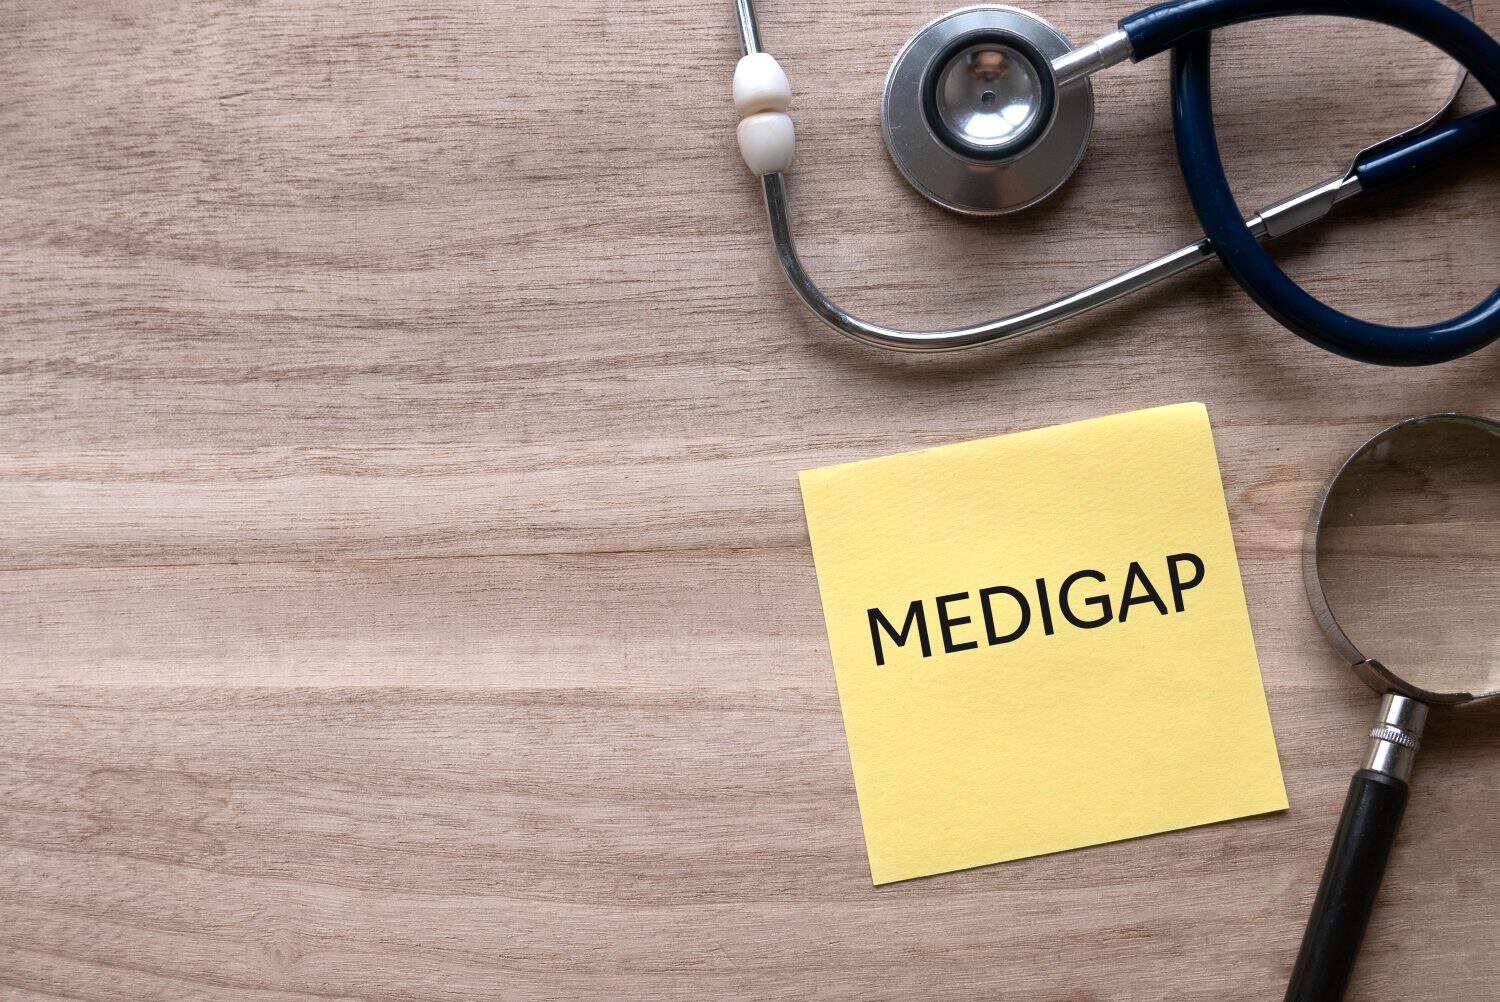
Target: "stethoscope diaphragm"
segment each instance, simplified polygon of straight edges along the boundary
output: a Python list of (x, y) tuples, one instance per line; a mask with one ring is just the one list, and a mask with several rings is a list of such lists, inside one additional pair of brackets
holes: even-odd
[(920, 29), (897, 54), (887, 77), (882, 104), (882, 123), (887, 148), (897, 168), (915, 189), (938, 205), (966, 215), (996, 215), (1017, 211), (1040, 201), (1061, 186), (1079, 165), (1093, 128), (1092, 86), (1086, 77), (1058, 87), (1051, 63), (1072, 50), (1066, 38), (1044, 19), (1010, 7), (968, 7), (940, 17)]

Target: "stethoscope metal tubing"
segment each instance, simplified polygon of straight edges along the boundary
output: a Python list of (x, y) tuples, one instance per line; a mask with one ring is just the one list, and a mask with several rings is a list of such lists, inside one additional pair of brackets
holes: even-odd
[(741, 55), (751, 55), (762, 51), (758, 20), (755, 14), (752, 0), (736, 0), (736, 18), (739, 35)]
[[(1055, 325), (1193, 268), (1216, 255), (1207, 239), (1202, 239), (1065, 296), (1010, 315), (974, 325), (926, 331), (900, 329), (872, 323), (851, 314), (826, 295), (810, 277), (800, 261), (790, 223), (786, 177), (778, 172), (761, 177), (766, 210), (778, 262), (787, 280), (802, 302), (832, 329), (856, 341), (890, 350), (919, 353), (950, 351), (1008, 340)], [(1322, 216), (1336, 203), (1358, 192), (1358, 182), (1349, 175), (1340, 175), (1263, 210), (1246, 221), (1258, 239), (1272, 239)], [(1128, 46), (1118, 31), (1078, 50), (1055, 63), (1073, 81), (1128, 58)], [(735, 0), (740, 49), (746, 55), (762, 51), (759, 27), (752, 0)]]
[[(768, 220), (779, 264), (794, 291), (805, 305), (834, 330), (862, 343), (904, 352), (934, 352), (954, 350), (1002, 341), (1054, 325), (1183, 272), (1216, 256), (1205, 238), (1058, 299), (981, 324), (930, 331), (904, 330), (871, 323), (849, 313), (828, 297), (808, 275), (799, 258), (790, 225), (785, 175), (775, 172), (761, 177)], [(1268, 207), (1245, 221), (1257, 238), (1267, 241), (1322, 217), (1337, 203), (1359, 192), (1357, 177), (1341, 175)]]

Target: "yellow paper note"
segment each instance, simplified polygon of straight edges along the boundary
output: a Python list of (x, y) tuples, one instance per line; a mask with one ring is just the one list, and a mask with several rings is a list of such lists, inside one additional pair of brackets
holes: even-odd
[(801, 473), (801, 484), (873, 881), (877, 884), (1284, 809), (1287, 803), (1253, 643), (1206, 409), (1200, 404), (1180, 404)]

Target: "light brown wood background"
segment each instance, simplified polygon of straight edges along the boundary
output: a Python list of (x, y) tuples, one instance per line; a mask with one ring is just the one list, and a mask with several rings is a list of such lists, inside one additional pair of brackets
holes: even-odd
[[(1297, 550), (1312, 495), (1346, 450), (1389, 421), (1437, 408), (1500, 412), (1496, 350), (1432, 370), (1394, 371), (1344, 362), (1305, 345), (1262, 316), (1215, 267), (1010, 347), (935, 358), (894, 357), (839, 342), (794, 304), (770, 258), (755, 182), (738, 165), (727, 85), (735, 57), (730, 5), (432, 2), (11, 2), (0, 8), (0, 665), (0, 996), (6, 999), (981, 998), (1061, 1000), (1278, 998), (1374, 702), (1323, 644), (1301, 598)], [(1210, 407), (1292, 809), (1286, 813), (872, 890), (870, 886), (794, 475), (798, 469), (1191, 398)], [(764, 34), (793, 77), (800, 147), (792, 197), (808, 266), (839, 298), (871, 316), (929, 324), (1013, 309), (1130, 265), (1196, 236), (1171, 151), (1164, 60), (1100, 77), (1094, 149), (1053, 204), (1000, 223), (946, 217), (902, 186), (879, 141), (878, 94), (890, 55), (940, 4), (767, 2)], [(1356, 980), (1358, 998), (1474, 999), (1500, 996), (1500, 710), (1479, 710), (1435, 727)], [(1228, 31), (1218, 44), (1220, 129), (1247, 207), (1314, 182), (1442, 96), (1439, 61), (1378, 27), (1310, 21)], [(1432, 189), (1357, 208), (1286, 247), (1282, 259), (1318, 293), (1372, 318), (1430, 320), (1469, 305), (1500, 281), (1500, 173), (1475, 163)], [(1046, 0), (1038, 10), (1079, 40), (1108, 31), (1129, 4)]]

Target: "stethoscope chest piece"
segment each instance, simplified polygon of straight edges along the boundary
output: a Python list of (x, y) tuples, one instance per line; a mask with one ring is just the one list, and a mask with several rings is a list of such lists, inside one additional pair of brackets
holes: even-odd
[(1058, 87), (1051, 63), (1072, 50), (1067, 39), (1050, 24), (1032, 14), (1010, 7), (978, 6), (955, 11), (926, 24), (897, 54), (887, 77), (882, 104), (882, 124), (887, 148), (897, 168), (914, 188), (936, 204), (963, 214), (994, 215), (1017, 211), (1038, 202), (1061, 186), (1076, 168), (1088, 143), (1093, 121), (1092, 88), (1086, 77)]

